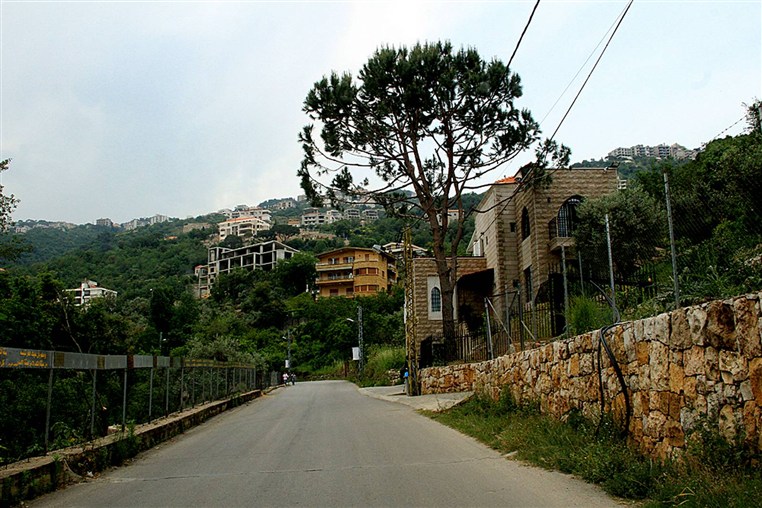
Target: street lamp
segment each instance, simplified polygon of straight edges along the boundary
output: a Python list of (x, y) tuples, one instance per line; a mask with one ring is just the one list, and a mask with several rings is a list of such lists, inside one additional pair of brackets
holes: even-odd
[[(357, 323), (358, 329), (358, 341), (359, 357), (358, 372), (361, 377), (363, 372), (364, 366), (364, 351), (363, 336), (362, 313), (362, 307), (358, 305)], [(350, 322), (354, 322), (356, 321), (350, 318), (345, 318)]]
[(291, 338), (290, 329), (287, 329), (287, 335), (282, 337), (286, 342), (287, 340), (287, 356), (286, 363), (285, 367), (290, 377), (291, 365)]

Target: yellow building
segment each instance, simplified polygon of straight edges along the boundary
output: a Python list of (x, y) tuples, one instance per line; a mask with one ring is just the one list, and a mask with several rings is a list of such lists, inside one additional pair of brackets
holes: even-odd
[(396, 259), (392, 255), (379, 248), (371, 249), (367, 248), (345, 247), (320, 254), (316, 266), (318, 277), (316, 282), (319, 290), (319, 297), (343, 297), (352, 298), (356, 296), (366, 296), (389, 291), (397, 279)]

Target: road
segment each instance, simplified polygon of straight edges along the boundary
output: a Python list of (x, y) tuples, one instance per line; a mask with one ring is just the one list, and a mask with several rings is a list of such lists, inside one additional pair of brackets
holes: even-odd
[(582, 506), (587, 507), (618, 506), (617, 502), (592, 486), (568, 476), (531, 467), (503, 458), (500, 454), (455, 431), (416, 413), (411, 407), (363, 396), (353, 384), (339, 381), (296, 383), (217, 417), (141, 455), (129, 464), (32, 502), (34, 507), (109, 506), (149, 507), (154, 506), (305, 506), (309, 507), (382, 506), (398, 507), (432, 506), (544, 506)]

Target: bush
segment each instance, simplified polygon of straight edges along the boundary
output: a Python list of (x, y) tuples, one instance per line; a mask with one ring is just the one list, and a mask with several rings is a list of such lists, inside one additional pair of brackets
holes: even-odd
[(569, 307), (569, 313), (567, 321), (568, 325), (568, 330), (571, 335), (579, 335), (590, 331), (599, 329), (611, 323), (613, 318), (609, 306), (604, 307), (598, 301), (586, 297), (578, 296), (572, 298)]

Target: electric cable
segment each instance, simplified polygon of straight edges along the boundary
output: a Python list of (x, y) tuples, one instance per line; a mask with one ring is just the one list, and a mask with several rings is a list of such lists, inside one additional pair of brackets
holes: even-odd
[(611, 308), (613, 313), (612, 319), (613, 323), (600, 329), (599, 340), (597, 351), (600, 406), (601, 417), (596, 432), (599, 431), (605, 409), (605, 396), (603, 387), (602, 364), (602, 347), (604, 348), (615, 372), (623, 394), (625, 403), (625, 422), (622, 433), (626, 436), (629, 432), (630, 421), (632, 413), (632, 407), (626, 382), (622, 370), (605, 337), (606, 333), (620, 324), (620, 314), (618, 309), (613, 301), (607, 293), (598, 285), (594, 281), (589, 281), (603, 296)]
[(539, 5), (540, 1), (541, 0), (537, 0), (537, 1), (523, 30), (511, 56), (508, 63), (507, 68), (510, 68), (512, 62), (517, 52), (525, 34)]

